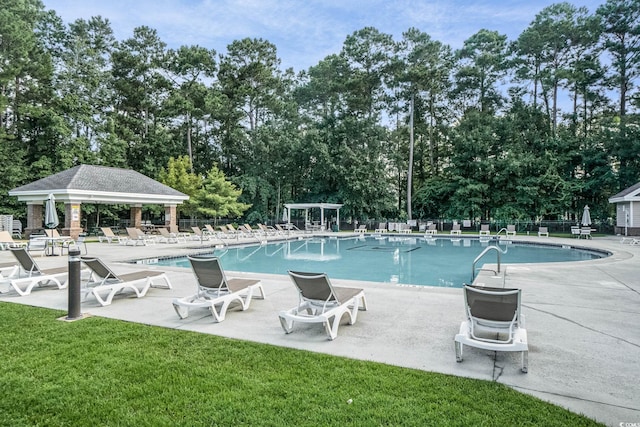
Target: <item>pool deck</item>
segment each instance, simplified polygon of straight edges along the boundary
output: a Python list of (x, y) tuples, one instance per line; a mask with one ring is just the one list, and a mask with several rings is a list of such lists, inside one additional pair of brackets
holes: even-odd
[[(453, 339), (463, 317), (463, 298), (461, 289), (410, 286), (398, 284), (331, 280), (336, 285), (358, 286), (365, 289), (369, 310), (359, 313), (357, 324), (349, 325), (343, 321), (337, 340), (329, 341), (320, 325), (297, 325), (291, 334), (284, 334), (278, 319), (278, 311), (296, 306), (297, 296), (288, 276), (227, 272), (228, 277), (261, 278), (267, 296), (266, 300), (254, 299), (248, 311), (229, 310), (225, 322), (215, 323), (205, 309), (193, 309), (187, 319), (180, 320), (172, 308), (171, 299), (192, 294), (195, 290), (195, 279), (190, 270), (163, 266), (174, 286), (171, 290), (152, 288), (144, 298), (117, 297), (110, 306), (102, 307), (91, 298), (81, 306), (85, 314), (216, 335), (448, 374), (497, 381), (514, 389), (567, 408), (612, 426), (622, 423), (640, 423), (640, 245), (621, 244), (619, 237), (611, 236), (585, 240), (518, 236), (512, 239), (556, 243), (608, 250), (614, 255), (600, 260), (563, 263), (502, 265), (505, 277), (493, 278), (491, 273), (481, 272), (475, 283), (521, 288), (529, 345), (529, 374), (520, 373), (520, 353), (498, 353), (465, 347), (464, 361), (456, 364)], [(161, 269), (153, 264), (142, 266), (122, 263), (133, 259), (184, 255), (209, 250), (194, 241), (188, 243), (135, 246), (101, 243), (87, 243), (89, 254), (103, 259), (119, 274), (141, 269)], [(13, 292), (0, 294), (0, 300), (67, 311), (67, 290), (35, 289), (30, 295), (22, 297)], [(67, 256), (47, 257), (33, 256), (41, 268), (67, 265)], [(9, 251), (0, 251), (0, 263), (14, 261)]]

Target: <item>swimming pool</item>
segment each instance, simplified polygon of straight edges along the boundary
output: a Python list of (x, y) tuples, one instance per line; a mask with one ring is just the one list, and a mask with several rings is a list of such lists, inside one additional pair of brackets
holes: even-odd
[[(421, 236), (394, 236), (368, 237), (360, 236), (356, 238), (314, 238), (270, 243), (266, 245), (254, 245), (217, 249), (212, 253), (220, 257), (224, 270), (278, 274), (287, 274), (287, 270), (323, 272), (334, 278), (381, 282), (448, 287), (459, 287), (471, 281), (471, 270), (474, 259), (489, 245), (498, 246), (502, 263), (526, 263), (559, 262), (592, 260), (604, 257), (605, 253), (584, 249), (577, 249), (568, 245), (544, 245), (525, 242), (483, 241), (476, 238), (463, 238), (459, 239), (441, 238), (426, 239)], [(185, 257), (154, 260), (143, 260), (139, 262), (152, 262), (162, 266), (173, 266), (189, 268), (189, 262)], [(475, 266), (480, 268), (485, 262), (496, 264), (496, 253), (487, 253)]]

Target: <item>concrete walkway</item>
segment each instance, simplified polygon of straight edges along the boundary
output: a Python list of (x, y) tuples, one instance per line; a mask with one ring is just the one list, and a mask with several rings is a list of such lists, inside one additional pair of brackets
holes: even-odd
[[(418, 369), (500, 382), (520, 391), (584, 414), (608, 425), (617, 426), (621, 423), (640, 423), (640, 277), (640, 245), (621, 244), (619, 238), (613, 237), (586, 240), (526, 237), (519, 236), (514, 239), (568, 244), (608, 250), (614, 254), (609, 258), (592, 261), (545, 264), (520, 264), (506, 266), (506, 287), (521, 287), (530, 348), (528, 374), (520, 373), (520, 355), (485, 351), (465, 347), (464, 361), (456, 364), (453, 341), (463, 316), (463, 298), (461, 289), (407, 286), (397, 284), (332, 280), (336, 284), (364, 287), (370, 311), (360, 312), (356, 325), (341, 325), (337, 340), (328, 341), (320, 325), (299, 325), (291, 335), (284, 334), (278, 320), (278, 311), (296, 305), (297, 297), (293, 286), (286, 276), (227, 272), (228, 276), (261, 278), (267, 294), (266, 300), (254, 300), (248, 312), (230, 310), (224, 323), (215, 324), (207, 310), (192, 310), (189, 318), (180, 321), (171, 304), (173, 298), (193, 294), (196, 285), (191, 270), (165, 267), (174, 286), (172, 290), (151, 289), (145, 298), (116, 298), (111, 306), (101, 307), (92, 299), (83, 304), (82, 311), (92, 315), (217, 335)], [(184, 255), (206, 250), (196, 242), (184, 244), (160, 244), (141, 247), (97, 243), (88, 243), (89, 254), (101, 257), (117, 272), (123, 273), (142, 268), (160, 269), (153, 265), (137, 266), (120, 262), (133, 259)], [(29, 296), (21, 297), (14, 293), (2, 294), (0, 300), (67, 311), (67, 291), (36, 289)], [(66, 265), (66, 257), (35, 257), (41, 268)], [(475, 280), (490, 285), (497, 280), (484, 273)], [(1, 251), (0, 263), (14, 260), (9, 251)]]

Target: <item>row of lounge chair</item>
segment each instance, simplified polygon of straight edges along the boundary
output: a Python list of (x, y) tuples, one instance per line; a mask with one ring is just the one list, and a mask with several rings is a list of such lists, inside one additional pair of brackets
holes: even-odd
[[(528, 372), (528, 345), (524, 317), (521, 311), (521, 290), (471, 286), (467, 284), (464, 288), (465, 318), (454, 338), (456, 359), (460, 363), (463, 359), (464, 345), (494, 351), (516, 351), (522, 353), (522, 372)], [(279, 312), (280, 325), (287, 334), (293, 332), (295, 323), (322, 323), (329, 340), (337, 338), (339, 325), (346, 313), (349, 325), (356, 323), (358, 311), (368, 309), (364, 289), (333, 286), (327, 274), (289, 271), (289, 275), (298, 293), (298, 302), (295, 307)], [(218, 258), (211, 256), (190, 256), (189, 260), (197, 282), (196, 294), (176, 299), (171, 302), (180, 319), (188, 318), (190, 309), (209, 309), (216, 322), (224, 322), (228, 308), (237, 304), (243, 311), (248, 309), (254, 296), (264, 299), (266, 295), (260, 280), (227, 278)], [(154, 270), (144, 270), (126, 274), (117, 275), (98, 258), (82, 257), (83, 262), (89, 270), (89, 277), (82, 290), (84, 301), (91, 295), (103, 306), (111, 304), (114, 297), (128, 289), (139, 298), (144, 296), (151, 287), (173, 288), (165, 272)], [(42, 271), (24, 248), (11, 248), (20, 265), (19, 271), (13, 269), (6, 278), (19, 295), (28, 295), (35, 286), (52, 282), (60, 289), (65, 288), (64, 278), (67, 273), (66, 267)]]
[(285, 228), (277, 223), (274, 227), (258, 224), (258, 228), (253, 228), (247, 224), (242, 225), (236, 228), (232, 225), (224, 225), (218, 226), (218, 231), (208, 224), (202, 229), (196, 226), (191, 227), (192, 233), (171, 232), (165, 227), (156, 227), (157, 234), (144, 233), (141, 229), (133, 227), (126, 228), (127, 235), (117, 235), (108, 227), (101, 227), (102, 235), (98, 236), (99, 242), (116, 243), (124, 245), (140, 246), (158, 243), (174, 243), (187, 242), (188, 240), (201, 241), (216, 239), (220, 240), (244, 238), (257, 238), (262, 240), (271, 237), (287, 237), (303, 233), (303, 232), (292, 225)]

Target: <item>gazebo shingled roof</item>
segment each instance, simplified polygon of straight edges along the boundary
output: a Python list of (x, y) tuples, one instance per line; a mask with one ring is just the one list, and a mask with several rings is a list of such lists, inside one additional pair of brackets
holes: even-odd
[(56, 201), (65, 203), (65, 227), (62, 231), (76, 239), (82, 230), (80, 206), (83, 203), (96, 204), (127, 204), (131, 206), (131, 225), (138, 227), (141, 222), (141, 205), (146, 204), (165, 205), (165, 225), (171, 228), (176, 225), (177, 206), (187, 200), (189, 196), (133, 170), (91, 165), (80, 165), (8, 191), (10, 196), (17, 196), (19, 201), (27, 202), (27, 234), (42, 227), (42, 203), (52, 193)]
[(17, 196), (22, 201), (37, 201), (46, 199), (49, 193), (53, 193), (57, 201), (61, 202), (68, 201), (75, 202), (98, 203), (153, 204), (178, 204), (188, 199), (188, 196), (176, 190), (133, 170), (91, 165), (80, 165), (16, 188), (8, 192), (10, 196)]

